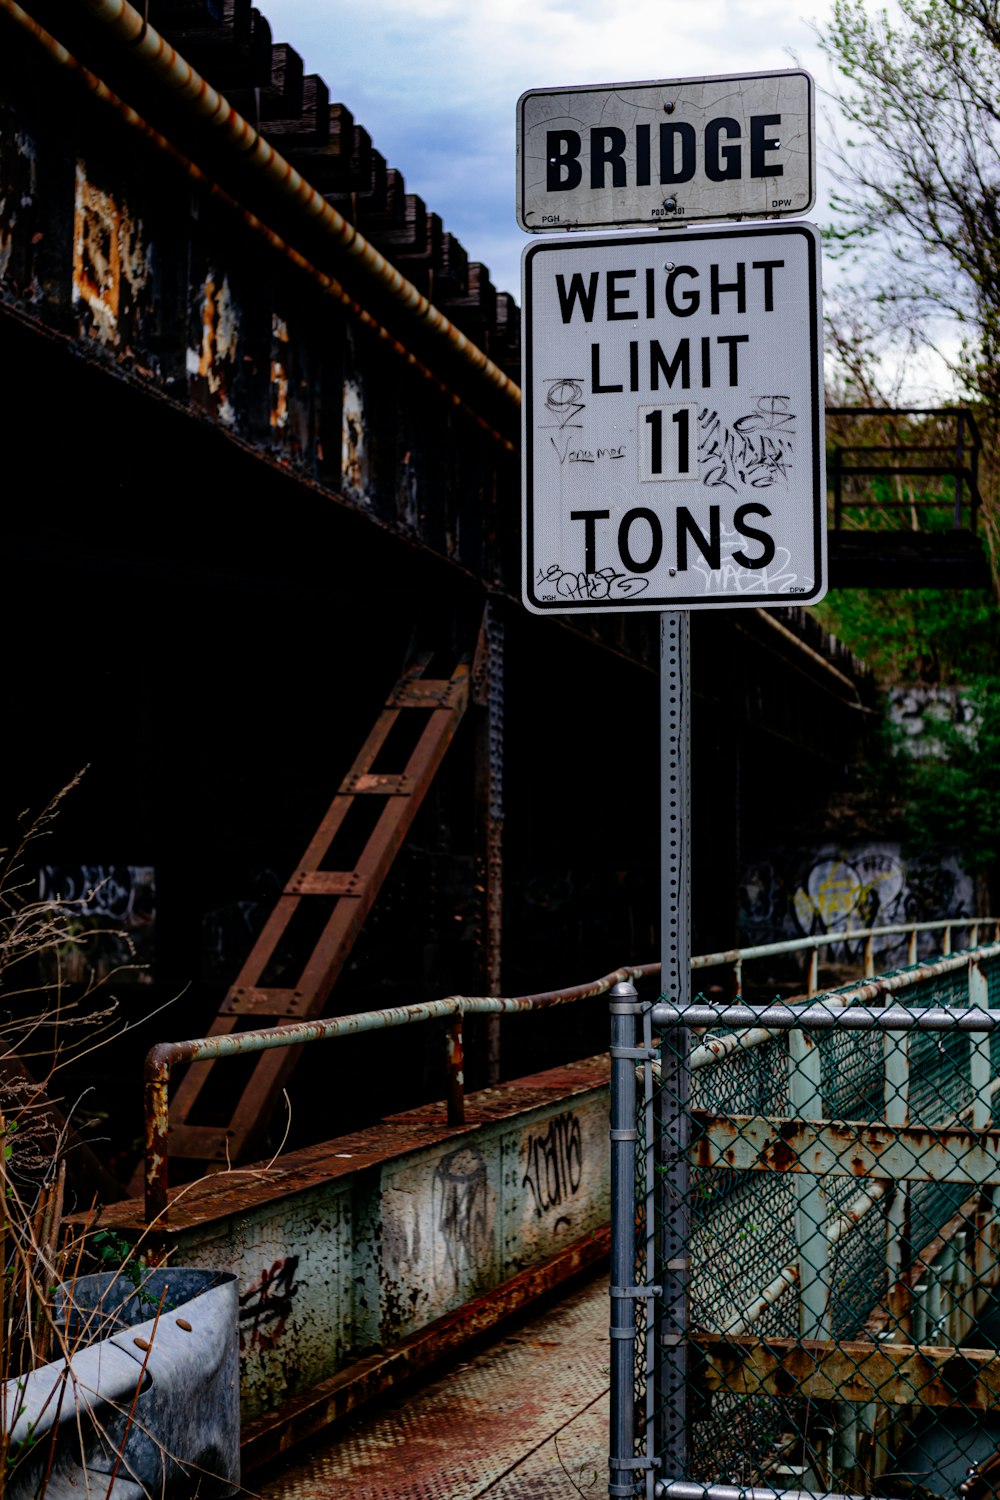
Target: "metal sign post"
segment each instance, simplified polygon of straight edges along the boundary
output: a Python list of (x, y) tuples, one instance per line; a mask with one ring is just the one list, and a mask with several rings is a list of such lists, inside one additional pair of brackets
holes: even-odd
[[(563, 236), (529, 245), (522, 258), (524, 324), (522, 402), (523, 602), (534, 614), (641, 610), (661, 613), (661, 928), (663, 993), (674, 1006), (690, 1003), (690, 609), (817, 602), (826, 590), (826, 505), (819, 235), (811, 224), (770, 222), (684, 230), (675, 226), (712, 218), (779, 217), (807, 212), (815, 193), (813, 80), (797, 69), (773, 74), (529, 91), (518, 104), (518, 222), (529, 232), (640, 225), (647, 233), (596, 237)], [(687, 1474), (686, 1346), (689, 1290), (689, 1032), (671, 1027), (660, 1051), (658, 1159), (644, 1164), (651, 1195), (641, 1207), (635, 1200), (635, 1061), (648, 1058), (649, 1008), (643, 1006), (646, 1049), (634, 1045), (634, 1006), (623, 993), (613, 1000), (612, 1059), (618, 1086), (612, 1132), (612, 1496), (655, 1493), (657, 1471), (671, 1479)], [(635, 1299), (645, 1299), (645, 1377), (658, 1405), (648, 1405), (643, 1457), (635, 1454), (634, 1393), (627, 1364), (638, 1345)], [(657, 1287), (633, 1284), (651, 1268), (635, 1243), (636, 1222), (645, 1222), (647, 1261), (657, 1263)]]
[[(656, 1451), (673, 1477), (687, 1474), (686, 1350), (690, 1236), (688, 1183), (689, 1113), (688, 1030), (678, 1027), (670, 1030), (660, 1051), (659, 1181), (659, 1277), (661, 1300), (656, 1324), (659, 1407), (656, 1417)], [(661, 615), (661, 991), (669, 1002), (683, 1007), (691, 1000), (690, 889), (691, 834), (690, 819), (690, 617), (682, 610)]]

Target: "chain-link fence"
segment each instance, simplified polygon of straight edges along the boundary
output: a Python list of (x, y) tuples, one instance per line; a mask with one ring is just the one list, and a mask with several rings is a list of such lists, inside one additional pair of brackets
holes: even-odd
[(611, 1495), (715, 1500), (800, 1494), (982, 1500), (1000, 1493), (1000, 1225), (995, 1206), (1000, 1172), (1000, 949), (996, 944), (830, 993), (804, 1006), (639, 1004), (630, 986), (618, 986), (612, 997), (612, 1380)]

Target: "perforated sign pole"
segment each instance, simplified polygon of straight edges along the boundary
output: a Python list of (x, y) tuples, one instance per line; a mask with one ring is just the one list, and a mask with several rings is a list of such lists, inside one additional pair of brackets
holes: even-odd
[[(803, 213), (812, 201), (814, 165), (811, 79), (792, 71), (780, 74), (529, 92), (519, 105), (519, 222), (528, 230), (645, 226), (645, 232), (535, 241), (522, 259), (524, 326), (522, 385), (523, 601), (535, 614), (656, 611), (661, 618), (661, 989), (668, 1003), (690, 1003), (690, 609), (810, 605), (827, 588), (819, 234), (806, 222), (773, 222), (769, 215)], [(687, 1340), (689, 1288), (689, 1032), (670, 1026), (661, 1049), (654, 1223), (646, 1226), (656, 1253), (657, 1314), (646, 1323), (646, 1380), (655, 1402), (652, 1454), (663, 1480), (688, 1475)], [(655, 1492), (655, 1474), (636, 1456), (626, 1384), (621, 1383), (612, 1407), (612, 1463), (616, 1473), (645, 1471), (647, 1500)], [(634, 1213), (617, 1227), (623, 1264), (633, 1252)], [(695, 221), (749, 216), (767, 221), (713, 226)], [(648, 227), (667, 215), (678, 227), (667, 236)]]
[[(689, 1111), (688, 1031), (670, 1027), (660, 1053), (661, 1070), (657, 1207), (659, 1212), (661, 1309), (655, 1324), (657, 1375), (656, 1453), (662, 1457), (663, 1473), (671, 1477), (687, 1475), (686, 1348), (690, 1236), (688, 1183)], [(690, 828), (690, 619), (687, 611), (679, 610), (661, 614), (661, 990), (668, 1004), (686, 1005), (691, 999), (690, 892), (691, 833)]]

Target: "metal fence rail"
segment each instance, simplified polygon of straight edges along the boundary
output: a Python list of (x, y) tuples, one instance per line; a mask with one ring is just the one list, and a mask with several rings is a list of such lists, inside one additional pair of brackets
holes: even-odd
[(916, 1497), (991, 1495), (990, 1467), (1000, 1468), (1000, 1308), (996, 1303), (1000, 1225), (995, 1206), (1000, 1180), (1000, 943), (829, 992), (815, 1003), (767, 1006), (641, 1004), (629, 984), (613, 994), (613, 1220), (611, 1496), (669, 1496), (684, 1500), (803, 1494)]
[[(624, 966), (595, 981), (563, 989), (515, 997), (452, 996), (425, 1003), (154, 1045), (145, 1059), (145, 1198), (147, 1223), (163, 1223), (167, 1214), (170, 1152), (169, 1091), (174, 1067), (248, 1055), (361, 1033), (441, 1020), (449, 1022), (445, 1041), (447, 1120), (454, 1125), (464, 1122), (464, 1059), (463, 1018), (467, 1015), (515, 1015), (599, 997), (620, 983), (653, 978), (660, 974), (660, 963)], [(818, 953), (822, 947), (862, 945), (858, 955), (867, 976), (872, 974), (875, 941), (888, 937), (905, 938), (910, 961), (915, 960), (920, 935), (940, 934), (945, 954), (950, 952), (955, 933), (968, 933), (972, 944), (987, 926), (1000, 938), (1000, 918), (959, 916), (935, 921), (813, 935), (799, 939), (692, 957), (691, 970), (730, 967), (738, 990), (744, 962), (779, 955), (809, 951), (808, 994), (816, 992)], [(220, 1160), (226, 1160), (227, 1130), (217, 1131)]]

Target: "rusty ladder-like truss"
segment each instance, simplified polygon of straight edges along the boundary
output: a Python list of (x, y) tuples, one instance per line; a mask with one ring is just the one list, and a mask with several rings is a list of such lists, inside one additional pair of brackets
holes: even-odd
[[(400, 678), (224, 1000), (208, 1035), (226, 1034), (238, 1029), (240, 1016), (252, 1016), (260, 1026), (313, 1018), (321, 1013), (460, 722), (469, 700), (469, 666), (462, 661), (449, 679), (428, 679), (421, 676), (432, 658), (421, 656)], [(194, 1109), (211, 1076), (213, 1061), (191, 1065), (170, 1107), (169, 1155), (209, 1162), (244, 1161), (266, 1127), (280, 1093), (298, 1057), (298, 1048), (259, 1053), (227, 1126), (191, 1124)], [(302, 902), (318, 896), (337, 899), (294, 988), (266, 988), (261, 982)], [(336, 852), (336, 838), (358, 796), (382, 798), (385, 804), (353, 870), (321, 868)], [(372, 767), (401, 713), (411, 709), (425, 710), (429, 719), (401, 774), (373, 773)]]

